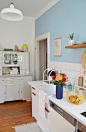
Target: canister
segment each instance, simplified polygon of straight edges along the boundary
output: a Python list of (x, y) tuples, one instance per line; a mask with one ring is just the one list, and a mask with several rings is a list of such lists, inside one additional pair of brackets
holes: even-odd
[(83, 77), (79, 77), (78, 80), (78, 85), (83, 87)]
[(85, 87), (86, 89), (86, 71), (84, 71), (83, 83), (83, 87)]

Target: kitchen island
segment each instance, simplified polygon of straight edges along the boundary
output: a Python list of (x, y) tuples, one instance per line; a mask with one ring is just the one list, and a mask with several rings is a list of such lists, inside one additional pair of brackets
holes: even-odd
[[(47, 115), (45, 119), (41, 119), (43, 118), (39, 116), (38, 111), (39, 94), (39, 90), (41, 90), (41, 86), (44, 87), (48, 86), (46, 87), (49, 89), (50, 84), (49, 86), (48, 84), (43, 82), (44, 81), (32, 81), (28, 82), (29, 86), (30, 84), (32, 88), (32, 116), (34, 116), (37, 120), (38, 125), (40, 126), (43, 131), (44, 132), (73, 132), (77, 132), (78, 129), (83, 132), (86, 132), (86, 117), (80, 114), (86, 111), (86, 100), (84, 100), (83, 104), (79, 105), (75, 105), (69, 102), (67, 98), (66, 91), (65, 87), (64, 90), (63, 99), (61, 100), (56, 99), (55, 94), (52, 95), (46, 94), (47, 98), (48, 96), (47, 100), (51, 100), (46, 102), (46, 98), (45, 101), (46, 107), (48, 111), (46, 112), (46, 116)], [(57, 111), (56, 116), (54, 113), (54, 109), (53, 111), (53, 115), (52, 112), (52, 107), (55, 107), (52, 105), (52, 101), (55, 105), (56, 112), (55, 110), (56, 113)], [(60, 121), (61, 124), (58, 126), (58, 125)], [(42, 120), (41, 126), (39, 122), (41, 122)], [(60, 129), (58, 129), (59, 128), (57, 127), (62, 128), (62, 130)], [(52, 123), (53, 125), (54, 123), (54, 128), (51, 127), (53, 127)], [(63, 116), (63, 115), (65, 112), (65, 116)], [(58, 116), (57, 118), (57, 114), (59, 114)], [(57, 130), (57, 129), (60, 130), (58, 131)], [(62, 113), (63, 111), (64, 113)], [(55, 124), (56, 122), (56, 126)], [(62, 124), (63, 122), (63, 126)], [(52, 88), (53, 90), (53, 87)]]

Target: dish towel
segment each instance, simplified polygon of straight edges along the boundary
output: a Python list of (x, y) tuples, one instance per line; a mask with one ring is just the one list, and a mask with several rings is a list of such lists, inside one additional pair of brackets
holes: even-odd
[(46, 93), (40, 90), (39, 93), (39, 111), (38, 112), (41, 117), (45, 118), (45, 97)]

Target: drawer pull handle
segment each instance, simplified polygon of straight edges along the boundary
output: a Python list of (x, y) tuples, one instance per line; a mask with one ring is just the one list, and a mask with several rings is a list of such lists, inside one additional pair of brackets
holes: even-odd
[(22, 78), (21, 80), (23, 80)]
[(35, 93), (31, 93), (35, 96), (37, 95)]
[(34, 89), (36, 88), (32, 87), (33, 90), (36, 90)]
[(45, 106), (45, 110), (48, 114), (50, 112)]
[(19, 91), (18, 92), (19, 94)]
[(2, 81), (4, 81), (3, 79)]

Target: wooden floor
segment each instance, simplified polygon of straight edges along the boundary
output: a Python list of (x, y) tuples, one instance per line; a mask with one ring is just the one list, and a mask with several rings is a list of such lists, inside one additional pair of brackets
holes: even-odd
[(15, 132), (15, 131), (12, 127), (20, 125), (25, 124), (32, 122), (36, 122), (36, 119), (34, 118), (32, 118), (32, 102), (18, 101), (20, 102), (13, 102), (2, 104), (0, 104), (0, 132)]

